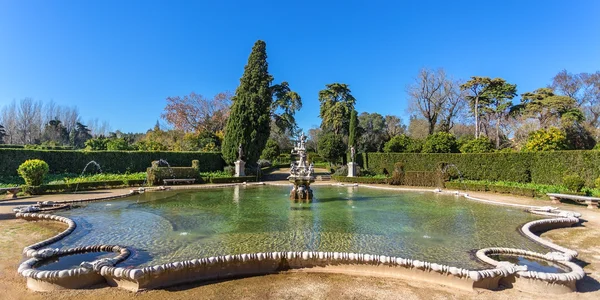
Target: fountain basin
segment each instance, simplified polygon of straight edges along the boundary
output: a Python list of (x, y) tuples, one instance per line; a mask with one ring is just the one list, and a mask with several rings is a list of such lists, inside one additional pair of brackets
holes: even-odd
[[(541, 246), (518, 233), (519, 224), (526, 223), (527, 228), (543, 227), (537, 217), (517, 209), (483, 204), (440, 193), (385, 191), (352, 187), (317, 187), (315, 200), (299, 209), (281, 197), (289, 191), (287, 187), (236, 187), (219, 189), (205, 189), (200, 193), (196, 191), (164, 191), (160, 193), (146, 193), (108, 203), (93, 203), (79, 209), (61, 213), (88, 226), (74, 232), (72, 237), (56, 242), (54, 247), (70, 247), (95, 243), (128, 245), (132, 250), (143, 249), (147, 255), (125, 261), (118, 265), (105, 265), (96, 270), (109, 284), (134, 291), (162, 287), (186, 282), (216, 280), (233, 277), (265, 274), (288, 270), (376, 275), (434, 282), (465, 289), (482, 288), (495, 289), (502, 280), (525, 270), (515, 264), (499, 263), (492, 268), (469, 258), (468, 250), (497, 244), (519, 247), (544, 253), (551, 249), (558, 251), (553, 245)], [(553, 226), (569, 226), (578, 220), (574, 218), (550, 219)], [(572, 259), (572, 253), (560, 252), (562, 258)], [(36, 214), (20, 214), (35, 220)], [(580, 273), (569, 275), (576, 281)]]

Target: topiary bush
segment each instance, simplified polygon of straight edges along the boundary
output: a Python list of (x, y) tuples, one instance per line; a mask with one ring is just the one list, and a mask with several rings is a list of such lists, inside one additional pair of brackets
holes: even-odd
[(428, 136), (425, 141), (423, 145), (422, 152), (425, 153), (455, 153), (459, 152), (458, 149), (458, 145), (456, 139), (452, 134), (444, 132), (438, 132)]
[(585, 182), (580, 176), (576, 175), (568, 175), (563, 177), (563, 185), (568, 189), (571, 191), (576, 192), (580, 192), (584, 186)]
[(29, 186), (37, 186), (41, 185), (45, 176), (49, 171), (49, 166), (45, 161), (37, 159), (30, 159), (32, 160), (27, 160), (18, 167), (17, 171), (22, 178), (24, 179), (25, 183)]

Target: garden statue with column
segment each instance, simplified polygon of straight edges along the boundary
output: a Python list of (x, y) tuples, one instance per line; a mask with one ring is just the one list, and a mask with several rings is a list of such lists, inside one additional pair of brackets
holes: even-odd
[(355, 149), (353, 145), (350, 150), (351, 154), (351, 162), (348, 163), (348, 173), (347, 177), (354, 177), (357, 175), (356, 172), (356, 168), (357, 164), (354, 162), (355, 158)]

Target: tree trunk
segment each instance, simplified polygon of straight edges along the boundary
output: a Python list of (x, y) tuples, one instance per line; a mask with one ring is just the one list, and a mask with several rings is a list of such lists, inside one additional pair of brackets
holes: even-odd
[(474, 106), (475, 114), (475, 138), (476, 140), (479, 136), (479, 124), (478, 107), (478, 102), (479, 98), (477, 95), (475, 98), (475, 108)]
[(499, 133), (500, 118), (497, 114), (496, 117), (496, 149), (499, 149), (500, 146)]

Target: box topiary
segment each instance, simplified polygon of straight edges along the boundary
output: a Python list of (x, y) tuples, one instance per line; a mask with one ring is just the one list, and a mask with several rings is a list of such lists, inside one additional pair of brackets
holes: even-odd
[(49, 171), (49, 166), (45, 161), (37, 159), (31, 159), (27, 160), (18, 167), (17, 171), (24, 180), (27, 186), (37, 186), (41, 185), (45, 176)]

